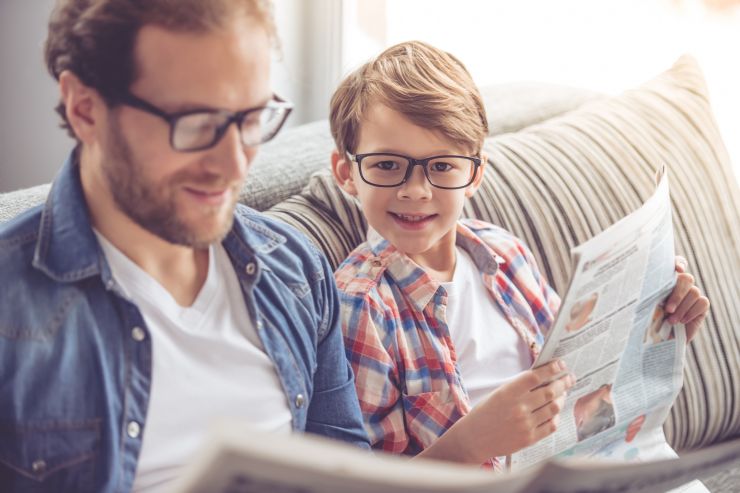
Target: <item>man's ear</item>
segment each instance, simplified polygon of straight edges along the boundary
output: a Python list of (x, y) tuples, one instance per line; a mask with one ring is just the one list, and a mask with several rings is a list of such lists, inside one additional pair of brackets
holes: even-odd
[(488, 161), (485, 152), (480, 154), (481, 163), (477, 170), (476, 175), (473, 181), (465, 190), (465, 196), (469, 198), (473, 196), (482, 183), (484, 172)]
[(352, 174), (352, 163), (345, 154), (347, 153), (340, 154), (338, 150), (334, 149), (331, 154), (332, 174), (337, 184), (347, 193), (353, 196), (357, 196), (357, 189)]
[(68, 122), (78, 139), (85, 144), (91, 144), (97, 137), (103, 115), (102, 110), (106, 105), (96, 90), (86, 85), (71, 71), (65, 70), (59, 75), (59, 86), (61, 98), (65, 105), (65, 109)]

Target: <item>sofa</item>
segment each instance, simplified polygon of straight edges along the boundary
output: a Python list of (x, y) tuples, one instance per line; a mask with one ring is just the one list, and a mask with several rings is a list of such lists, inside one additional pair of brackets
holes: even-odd
[[(667, 167), (673, 205), (676, 252), (688, 259), (691, 272), (712, 303), (705, 328), (688, 348), (684, 386), (664, 426), (667, 439), (679, 451), (705, 446), (740, 435), (740, 191), (712, 114), (705, 80), (695, 60), (685, 55), (666, 71), (642, 85), (614, 97), (580, 89), (534, 83), (497, 85), (482, 89), (490, 123), (490, 134), (483, 147), (490, 160), (482, 187), (467, 203), (463, 214), (500, 225), (526, 241), (551, 284), (561, 295), (565, 290), (571, 267), (569, 250), (638, 207), (654, 191), (654, 171), (663, 164)], [(335, 186), (329, 172), (329, 154), (333, 146), (326, 120), (287, 129), (274, 140), (262, 147), (240, 198), (243, 203), (292, 225), (306, 234), (325, 254), (334, 267), (365, 238), (367, 225), (356, 203)], [(49, 184), (0, 195), (0, 223), (45, 200)], [(740, 464), (735, 468), (704, 480), (711, 491), (736, 491), (740, 486)]]

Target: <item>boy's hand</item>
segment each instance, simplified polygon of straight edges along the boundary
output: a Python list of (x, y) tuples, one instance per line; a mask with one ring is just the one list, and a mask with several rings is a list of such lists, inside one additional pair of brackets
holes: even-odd
[(537, 368), (521, 373), (515, 379), (499, 388), (489, 396), (487, 400), (476, 406), (470, 414), (460, 421), (466, 421), (465, 426), (469, 452), (474, 455), (472, 462), (481, 463), (491, 457), (508, 455), (535, 443), (554, 432), (558, 425), (559, 413), (564, 404), (566, 391), (576, 382), (571, 375), (567, 374), (556, 380), (552, 379), (567, 370), (562, 361), (555, 361)]
[(668, 316), (667, 320), (670, 324), (683, 323), (686, 328), (687, 342), (691, 340), (702, 326), (710, 305), (709, 301), (694, 284), (694, 279), (692, 275), (686, 272), (688, 263), (684, 257), (677, 256), (675, 261), (678, 274), (677, 282), (665, 305), (665, 309)]

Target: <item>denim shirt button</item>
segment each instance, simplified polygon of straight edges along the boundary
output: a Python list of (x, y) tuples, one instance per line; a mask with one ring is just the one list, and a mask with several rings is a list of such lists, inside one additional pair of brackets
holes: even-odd
[(256, 271), (256, 264), (253, 262), (249, 262), (246, 266), (245, 270), (247, 275), (252, 276)]
[(146, 334), (144, 330), (140, 327), (137, 326), (132, 329), (132, 333), (131, 334), (134, 341), (139, 342), (143, 341), (146, 337)]
[(137, 438), (140, 434), (141, 428), (140, 430), (140, 425), (135, 421), (130, 421), (128, 424), (127, 429), (127, 433), (130, 438)]
[(37, 474), (43, 474), (46, 470), (47, 466), (46, 462), (42, 459), (38, 459), (33, 462), (31, 466), (33, 472)]
[(303, 405), (305, 401), (304, 395), (299, 393), (299, 394), (296, 395), (295, 400), (295, 405), (297, 408), (301, 408)]

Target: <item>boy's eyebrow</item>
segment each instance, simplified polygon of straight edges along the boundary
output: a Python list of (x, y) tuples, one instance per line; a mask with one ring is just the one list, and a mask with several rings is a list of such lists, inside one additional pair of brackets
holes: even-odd
[(467, 155), (467, 153), (461, 153), (456, 151), (452, 151), (448, 149), (438, 149), (430, 153), (426, 153), (425, 155), (421, 156), (413, 156), (405, 152), (400, 151), (390, 148), (380, 148), (382, 149), (358, 153), (356, 154), (381, 153), (398, 154), (406, 157), (410, 157), (416, 159), (423, 159), (429, 157), (445, 155)]

